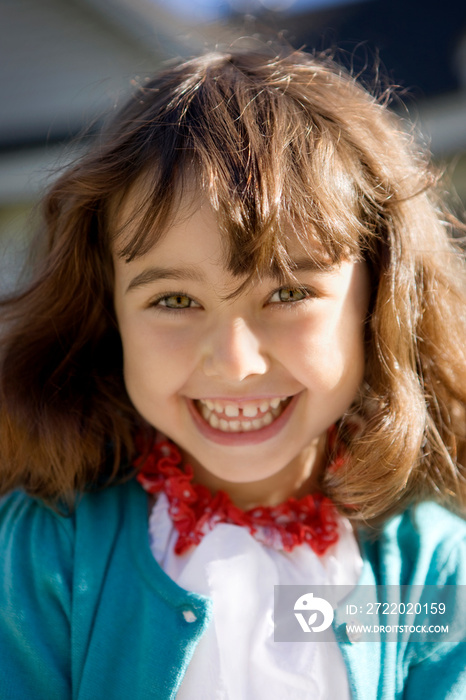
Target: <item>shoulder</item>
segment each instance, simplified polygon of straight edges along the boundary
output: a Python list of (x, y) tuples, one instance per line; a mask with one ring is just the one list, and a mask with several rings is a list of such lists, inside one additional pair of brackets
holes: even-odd
[(84, 540), (98, 540), (102, 543), (107, 542), (111, 533), (119, 530), (126, 513), (128, 502), (138, 498), (137, 488), (131, 483), (80, 496), (71, 515), (65, 516), (53, 510), (38, 500), (19, 491), (8, 494), (0, 499), (0, 545), (2, 553), (2, 571), (20, 569), (39, 570), (45, 567), (49, 570), (60, 569), (73, 558), (75, 548)]
[(409, 508), (401, 514), (389, 519), (375, 538), (364, 532), (362, 538), (363, 552), (380, 573), (381, 578), (391, 577), (389, 572), (397, 573), (399, 583), (421, 582), (425, 584), (452, 583), (466, 583), (466, 521), (434, 502), (423, 502)]
[(395, 537), (407, 544), (411, 542), (433, 550), (440, 548), (445, 550), (452, 549), (460, 542), (466, 538), (466, 521), (457, 515), (436, 503), (428, 501), (413, 505), (401, 514), (393, 518), (386, 523), (383, 531), (385, 537), (390, 538)]
[(425, 501), (410, 507), (399, 516), (400, 521), (407, 524), (409, 522), (416, 531), (425, 533), (437, 540), (443, 540), (445, 535), (449, 535), (456, 533), (460, 538), (466, 536), (466, 521), (458, 515), (435, 502), (431, 501)]
[(466, 521), (438, 504), (431, 502), (425, 502), (409, 508), (395, 524), (394, 533), (390, 532), (390, 525), (387, 529), (389, 536), (395, 536), (404, 554), (420, 565), (435, 567), (437, 571), (441, 570), (444, 575), (448, 575), (450, 570), (461, 566), (464, 572), (466, 565)]
[[(125, 515), (125, 502), (135, 491), (129, 484), (127, 488), (113, 487), (99, 493), (85, 494), (80, 498), (71, 516), (64, 517), (37, 500), (21, 492), (14, 492), (0, 499), (0, 546), (2, 554), (0, 564), (0, 658), (7, 659), (10, 667), (18, 669), (18, 677), (23, 675), (25, 647), (43, 649), (48, 661), (39, 660), (36, 665), (61, 666), (56, 674), (65, 676), (66, 656), (69, 645), (69, 630), (73, 608), (76, 604), (76, 593), (86, 583), (85, 590), (99, 591), (117, 539), (124, 537), (121, 525)], [(47, 697), (45, 688), (44, 694), (36, 697)], [(0, 677), (3, 666), (0, 660)], [(21, 697), (33, 697), (26, 693)]]
[(4, 554), (3, 562), (6, 566), (5, 556), (10, 556), (8, 561), (10, 565), (18, 558), (39, 557), (40, 553), (46, 549), (46, 545), (53, 542), (63, 552), (70, 549), (72, 538), (72, 524), (69, 518), (62, 517), (36, 499), (32, 498), (21, 492), (14, 492), (0, 499), (0, 545)]

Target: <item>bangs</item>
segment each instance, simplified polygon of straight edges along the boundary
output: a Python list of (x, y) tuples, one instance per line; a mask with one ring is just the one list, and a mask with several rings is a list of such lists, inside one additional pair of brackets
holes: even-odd
[[(128, 262), (148, 252), (178, 216), (180, 199), (193, 192), (193, 206), (199, 194), (205, 197), (217, 214), (220, 230), (224, 234), (226, 267), (233, 275), (249, 278), (266, 273), (292, 277), (293, 265), (289, 252), (290, 243), (298, 241), (306, 255), (314, 258), (317, 265), (327, 266), (351, 257), (357, 257), (375, 231), (361, 207), (365, 176), (359, 155), (332, 119), (321, 115), (305, 98), (305, 91), (297, 70), (295, 83), (284, 83), (277, 65), (277, 75), (270, 69), (265, 77), (258, 69), (251, 71), (224, 58), (187, 74), (185, 79), (168, 86), (172, 99), (165, 103), (162, 87), (147, 86), (142, 94), (150, 106), (151, 114), (139, 119), (139, 141), (144, 143), (144, 159), (131, 186), (133, 209), (123, 216), (128, 190), (113, 200), (113, 238), (119, 253)], [(283, 66), (286, 75), (296, 66)], [(306, 66), (306, 82), (313, 80)]]

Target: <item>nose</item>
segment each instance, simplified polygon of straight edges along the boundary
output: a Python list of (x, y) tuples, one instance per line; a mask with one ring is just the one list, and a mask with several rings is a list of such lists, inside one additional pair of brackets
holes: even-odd
[(258, 335), (246, 322), (243, 318), (234, 318), (216, 325), (205, 339), (205, 350), (203, 360), (203, 369), (206, 376), (221, 378), (233, 382), (239, 382), (253, 375), (261, 375), (266, 373), (269, 367), (269, 362), (261, 347), (261, 343)]

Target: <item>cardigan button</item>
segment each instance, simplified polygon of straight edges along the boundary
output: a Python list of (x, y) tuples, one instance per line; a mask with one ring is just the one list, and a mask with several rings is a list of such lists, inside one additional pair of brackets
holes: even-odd
[[(347, 625), (347, 635), (349, 642), (357, 642), (361, 639), (362, 635), (361, 629), (356, 629), (361, 623), (357, 620), (351, 620)], [(351, 625), (352, 628), (348, 629), (348, 628)]]
[(193, 611), (188, 609), (183, 611), (182, 612), (183, 616), (186, 622), (190, 623), (194, 622), (198, 619), (197, 618)]

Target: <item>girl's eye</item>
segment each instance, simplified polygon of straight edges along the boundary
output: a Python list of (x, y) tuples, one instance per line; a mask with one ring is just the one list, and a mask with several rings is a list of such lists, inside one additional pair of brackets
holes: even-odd
[(195, 301), (188, 296), (184, 294), (173, 294), (162, 297), (153, 302), (152, 306), (160, 307), (164, 307), (171, 310), (181, 310), (190, 308), (194, 307), (198, 308), (199, 306)]
[(300, 301), (311, 296), (312, 296), (311, 292), (305, 288), (295, 287), (283, 287), (278, 290), (274, 292), (270, 299), (270, 302), (275, 303), (279, 302), (283, 303)]

